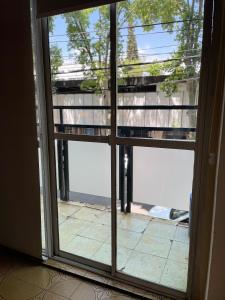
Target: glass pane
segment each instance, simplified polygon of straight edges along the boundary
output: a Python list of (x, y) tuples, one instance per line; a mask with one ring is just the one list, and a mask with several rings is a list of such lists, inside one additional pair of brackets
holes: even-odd
[(110, 147), (106, 144), (69, 141), (56, 141), (56, 159), (57, 175), (58, 197), (58, 212), (59, 238), (60, 250), (109, 265), (111, 264), (111, 177), (110, 169), (111, 171)]
[[(118, 136), (172, 139), (178, 139), (195, 140), (196, 122), (197, 118), (199, 83), (201, 64), (202, 36), (203, 24), (203, 13), (204, 1), (199, 1), (198, 5), (188, 1), (179, 1), (164, 3), (164, 1), (129, 0), (118, 3), (118, 50), (117, 54), (118, 68), (118, 118)], [(191, 5), (192, 9), (188, 9)]]
[(109, 73), (110, 48), (109, 31), (110, 26), (109, 11), (109, 5), (99, 7), (92, 8), (69, 13), (49, 18), (49, 34), (52, 87), (53, 111), (55, 128), (55, 132), (88, 135), (110, 135), (110, 106)]
[(141, 147), (127, 146), (117, 146), (120, 148), (119, 153), (120, 177), (119, 188), (120, 192), (119, 196), (121, 207), (118, 207), (117, 220), (118, 231), (117, 232), (117, 243), (118, 247), (117, 256), (117, 270), (131, 276), (180, 290), (185, 291), (187, 283), (187, 278), (189, 247), (189, 223), (191, 216), (189, 209), (191, 200), (193, 174), (194, 156), (194, 152), (186, 150), (166, 149)]

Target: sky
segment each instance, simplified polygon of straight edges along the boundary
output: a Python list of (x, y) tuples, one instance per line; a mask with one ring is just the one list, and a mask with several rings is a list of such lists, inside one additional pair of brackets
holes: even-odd
[[(135, 34), (138, 48), (139, 60), (143, 62), (152, 62), (164, 60), (171, 58), (172, 54), (177, 50), (178, 42), (176, 39), (177, 32), (168, 32), (162, 28), (160, 24), (155, 26), (154, 26), (153, 30), (147, 32), (142, 29), (144, 28), (135, 28)], [(62, 54), (64, 62), (62, 67), (59, 68), (59, 72), (68, 72), (77, 69), (81, 69), (81, 66), (75, 61), (74, 56), (80, 51), (76, 49), (69, 50), (68, 47), (67, 26), (62, 14), (54, 17), (54, 32), (50, 34), (50, 44), (53, 45), (54, 44), (62, 50)], [(87, 33), (93, 38), (96, 37), (94, 31), (94, 23), (98, 20), (99, 14), (97, 10), (93, 10), (95, 11), (90, 16), (90, 26), (86, 29)], [(123, 57), (126, 58), (126, 54), (127, 42), (126, 44), (127, 37), (124, 37), (123, 48)], [(128, 33), (127, 27), (126, 29), (120, 29), (120, 34), (126, 36)], [(140, 21), (136, 21), (135, 25), (140, 25)], [(148, 75), (148, 72), (142, 72), (142, 75)], [(124, 28), (128, 25), (126, 21), (123, 25)], [(78, 73), (74, 73), (73, 75), (75, 79), (75, 74), (79, 77)], [(83, 75), (83, 71), (82, 73), (80, 75)], [(181, 26), (180, 24), (177, 25)]]
[[(172, 52), (176, 50), (177, 43), (175, 40), (175, 33), (160, 33), (164, 31), (159, 24), (150, 32), (145, 32), (140, 28), (136, 28), (135, 31), (138, 48), (140, 56), (141, 59), (151, 61), (156, 59), (160, 59), (159, 60), (168, 58), (171, 54), (164, 54), (162, 53)], [(68, 39), (66, 32), (66, 24), (63, 16), (59, 15), (54, 18), (54, 33), (50, 35), (50, 43), (55, 44), (62, 49), (62, 55), (66, 57), (64, 57), (66, 63), (67, 58), (70, 54), (74, 55), (74, 53), (69, 52), (67, 43)], [(91, 15), (91, 23), (95, 23), (97, 18), (96, 14)], [(119, 31), (123, 34), (127, 35), (127, 29), (122, 29)], [(125, 41), (123, 51), (126, 51), (126, 43)], [(93, 29), (91, 27), (86, 30), (91, 32)], [(165, 48), (157, 48), (165, 46)]]

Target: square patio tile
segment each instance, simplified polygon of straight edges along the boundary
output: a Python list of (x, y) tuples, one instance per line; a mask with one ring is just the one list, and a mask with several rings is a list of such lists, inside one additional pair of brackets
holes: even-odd
[(150, 281), (151, 282), (159, 283), (161, 277), (166, 263), (166, 259), (160, 257), (142, 253), (133, 250), (126, 264), (125, 268), (123, 272), (133, 276), (139, 278)]
[(104, 212), (101, 214), (97, 216), (99, 217), (95, 219), (94, 222), (98, 224), (106, 225), (111, 226), (111, 212)]
[[(117, 239), (118, 247), (122, 246), (123, 247), (130, 249), (134, 249), (138, 243), (142, 235), (141, 233), (137, 233), (132, 231), (127, 230), (118, 228), (117, 233)], [(111, 240), (111, 236), (109, 240), (108, 238), (108, 241)]]
[(153, 220), (152, 222), (151, 220), (145, 232), (153, 236), (168, 239), (173, 239), (175, 233), (176, 227), (176, 225), (174, 224), (169, 223), (160, 221)]
[(65, 248), (64, 250), (69, 253), (73, 254), (87, 258), (90, 258), (94, 256), (94, 255), (97, 251), (102, 245), (102, 243), (96, 240), (87, 238), (86, 237), (76, 236)]
[(123, 215), (122, 216), (121, 221), (118, 226), (120, 228), (124, 229), (128, 229), (128, 230), (141, 233), (142, 232), (146, 229), (149, 223), (149, 219), (145, 218), (141, 216), (140, 217), (132, 214), (125, 214)]
[(180, 226), (178, 225), (176, 229), (175, 236), (174, 235), (174, 240), (186, 243), (189, 243), (189, 229), (188, 227)]
[(160, 283), (165, 286), (171, 287), (180, 290), (185, 291), (186, 289), (187, 283), (187, 279), (188, 265), (184, 263), (173, 261), (168, 260), (163, 273)]
[(84, 230), (82, 230), (79, 234), (79, 235), (85, 237), (98, 240), (99, 241), (103, 242), (110, 237), (111, 233), (111, 229), (110, 226), (99, 224), (88, 223), (92, 225), (87, 226)]
[(62, 214), (58, 214), (58, 224), (61, 225), (64, 221), (65, 223), (66, 217), (61, 215)]
[(173, 241), (171, 249), (169, 255), (169, 259), (182, 262), (184, 263), (188, 263), (189, 249), (189, 245), (186, 243), (179, 242), (175, 241)]
[(79, 211), (74, 213), (72, 216), (74, 218), (91, 222), (96, 222), (104, 213), (104, 211), (91, 208), (86, 207), (82, 207)]
[[(107, 243), (104, 243), (96, 253), (93, 258), (95, 260), (103, 263), (109, 265), (111, 265), (111, 245)], [(125, 265), (128, 259), (130, 254), (131, 254), (131, 250), (128, 249), (123, 247), (118, 247), (117, 252), (117, 257), (118, 267), (117, 265), (118, 270), (120, 270), (125, 267)]]
[(171, 241), (168, 239), (164, 239), (152, 236), (147, 233), (144, 233), (142, 237), (135, 249), (135, 251), (137, 251), (145, 253), (162, 257), (167, 258), (169, 254), (171, 246)]
[(77, 234), (86, 228), (90, 226), (91, 223), (86, 221), (76, 219), (72, 218), (69, 217), (66, 221), (59, 226), (59, 234), (60, 248), (63, 249), (69, 242), (75, 238)]
[(81, 207), (71, 204), (64, 203), (60, 202), (58, 202), (58, 211), (60, 215), (66, 218), (70, 216), (81, 209)]

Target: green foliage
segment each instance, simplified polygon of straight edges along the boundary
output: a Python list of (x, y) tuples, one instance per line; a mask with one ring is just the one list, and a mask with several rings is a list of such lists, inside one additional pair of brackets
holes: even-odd
[(162, 84), (162, 90), (164, 90), (169, 97), (173, 89), (170, 87), (174, 87), (176, 89), (175, 85), (172, 81), (187, 79), (189, 80), (188, 84), (189, 90), (189, 99), (190, 103), (194, 103), (196, 94), (196, 90), (197, 86), (196, 81), (199, 75), (200, 69), (201, 37), (200, 39), (203, 23), (202, 25), (203, 11), (203, 0), (193, 0), (186, 2), (182, 3), (181, 10), (179, 18), (186, 21), (182, 23), (182, 26), (178, 29), (180, 29), (177, 34), (176, 39), (179, 45), (178, 49), (174, 56), (178, 60), (172, 63), (164, 70), (170, 74), (165, 83)]
[(137, 43), (136, 38), (134, 31), (133, 24), (134, 23), (130, 22), (128, 24), (129, 29), (128, 30), (127, 51), (127, 60), (133, 61), (137, 61), (139, 60), (138, 51)]
[[(171, 58), (177, 59), (168, 63), (158, 63), (147, 65), (127, 66), (119, 70), (119, 77), (142, 76), (145, 71), (153, 76), (167, 74), (169, 78), (160, 86), (167, 96), (171, 96), (177, 89), (176, 81), (179, 80), (198, 77), (199, 73), (200, 60), (199, 56), (201, 47), (200, 42), (200, 38), (202, 26), (203, 6), (203, 0), (128, 0), (117, 3), (118, 27), (126, 26), (131, 27), (137, 24), (147, 24), (162, 23), (163, 30), (177, 30), (176, 39), (178, 43), (178, 49)], [(82, 84), (82, 88), (89, 89), (93, 89), (97, 92), (101, 92), (104, 88), (109, 79), (109, 53), (110, 49), (109, 32), (110, 25), (109, 16), (109, 6), (101, 6), (101, 7), (74, 12), (64, 15), (67, 26), (67, 34), (69, 38), (69, 49), (74, 51), (75, 58), (75, 62), (82, 65), (87, 82)], [(127, 50), (126, 57), (118, 57), (118, 64), (137, 64), (142, 61), (138, 56), (138, 52), (136, 39), (133, 28), (128, 28)], [(124, 48), (124, 40), (118, 31), (118, 53)], [(148, 32), (154, 30), (154, 25), (142, 27), (144, 31)], [(94, 24), (91, 23), (91, 16), (95, 13), (96, 20)], [(194, 95), (195, 83), (190, 91), (190, 95)], [(181, 23), (176, 23), (177, 20), (185, 20)], [(95, 32), (94, 36), (89, 31)], [(95, 70), (100, 68), (102, 70)]]
[[(173, 23), (169, 23), (167, 22), (172, 22), (176, 20), (176, 17), (180, 15), (180, 12), (185, 2), (184, 0), (150, 0), (152, 1), (146, 0), (133, 0), (131, 3), (131, 10), (133, 11), (134, 17), (135, 18), (141, 20), (142, 25), (143, 24), (151, 24), (160, 22), (165, 23), (168, 23), (166, 24), (162, 25), (163, 29), (171, 30), (175, 27)], [(154, 29), (154, 26), (148, 26), (144, 28), (145, 31), (149, 31)]]
[[(50, 55), (51, 69), (52, 79), (54, 80), (56, 76), (55, 77), (55, 73), (57, 73), (59, 68), (63, 63), (62, 54), (62, 50), (55, 45), (51, 45), (50, 48)], [(48, 20), (49, 33), (53, 34), (54, 30), (54, 17), (49, 17)]]
[(51, 45), (50, 50), (51, 67), (51, 70), (52, 78), (55, 79), (55, 75), (58, 71), (58, 69), (63, 63), (62, 54), (62, 50), (55, 45)]
[(150, 76), (158, 76), (162, 75), (162, 73), (165, 69), (165, 63), (161, 64), (157, 63), (156, 59), (154, 64), (154, 62), (151, 64), (145, 67), (145, 71), (149, 73)]
[[(75, 63), (79, 63), (82, 67), (84, 71), (84, 75), (87, 77), (86, 82), (81, 85), (82, 89), (99, 91), (104, 88), (105, 82), (107, 80), (109, 72), (106, 68), (110, 67), (109, 66), (109, 29), (110, 25), (109, 20), (109, 10), (107, 6), (103, 6), (97, 9), (88, 9), (74, 12), (66, 14), (64, 16), (67, 26), (67, 34), (69, 38), (69, 49), (74, 50)], [(88, 30), (90, 27), (90, 18), (92, 13), (97, 10), (100, 18), (95, 22), (93, 30), (95, 34), (94, 38)], [(94, 87), (94, 80), (96, 81), (96, 85)]]
[(54, 17), (49, 17), (48, 20), (48, 25), (49, 31), (52, 35), (54, 31)]

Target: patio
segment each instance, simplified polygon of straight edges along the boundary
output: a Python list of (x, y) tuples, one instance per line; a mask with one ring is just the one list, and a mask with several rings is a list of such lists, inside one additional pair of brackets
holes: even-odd
[[(189, 245), (188, 226), (176, 222), (153, 218), (149, 216), (131, 212), (127, 214), (121, 213), (118, 209), (117, 222), (118, 226), (117, 235), (117, 255), (118, 271), (124, 273), (143, 279), (177, 289), (182, 290), (186, 290)], [(59, 224), (60, 250), (110, 265), (111, 263), (111, 246), (110, 242), (111, 236), (111, 231), (110, 227), (111, 221), (111, 214), (109, 209), (99, 205), (93, 205), (77, 202), (67, 202), (59, 201), (58, 205), (59, 211)]]

